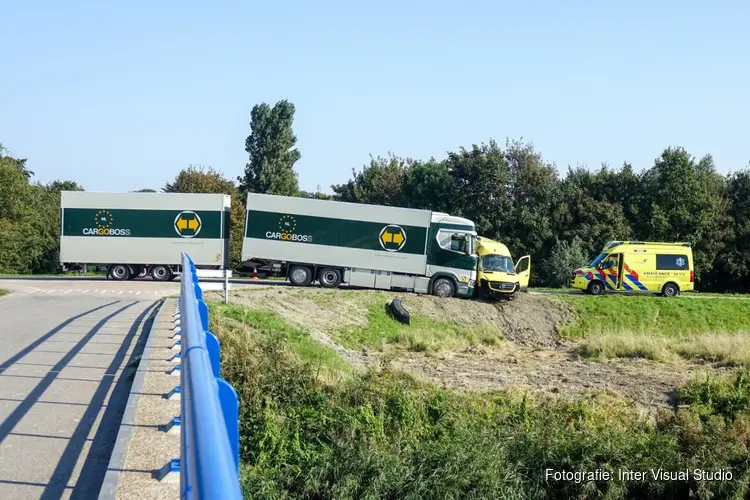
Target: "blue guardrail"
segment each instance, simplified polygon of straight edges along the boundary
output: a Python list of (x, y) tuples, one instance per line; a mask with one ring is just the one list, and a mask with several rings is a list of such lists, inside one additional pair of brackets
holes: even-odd
[(217, 337), (208, 330), (208, 309), (199, 286), (195, 265), (187, 253), (182, 253), (181, 291), (175, 316), (176, 324), (175, 330), (179, 330), (180, 355), (174, 356), (180, 363), (174, 368), (180, 370), (180, 386), (174, 390), (180, 394), (181, 414), (174, 422), (180, 426), (181, 443), (180, 458), (171, 460), (171, 470), (180, 474), (181, 499), (220, 500), (242, 499), (242, 495), (239, 481), (239, 448), (238, 397), (232, 386), (220, 377), (220, 346)]

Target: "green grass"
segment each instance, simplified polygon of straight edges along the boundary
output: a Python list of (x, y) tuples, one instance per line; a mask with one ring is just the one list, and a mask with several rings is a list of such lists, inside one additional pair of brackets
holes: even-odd
[[(502, 498), (525, 499), (562, 498), (739, 498), (750, 485), (750, 463), (747, 458), (750, 432), (750, 388), (744, 371), (734, 378), (698, 381), (677, 391), (682, 410), (661, 413), (654, 423), (617, 396), (601, 394), (587, 401), (542, 400), (523, 393), (463, 394), (425, 384), (387, 369), (352, 372), (332, 385), (318, 375), (322, 356), (301, 354), (310, 351), (309, 338), (274, 315), (211, 303), (212, 327), (222, 342), (222, 375), (236, 388), (240, 401), (241, 477), (245, 498), (396, 498), (415, 499)], [(642, 482), (602, 481), (581, 482), (545, 480), (545, 469), (578, 471), (671, 469), (731, 469), (734, 480), (699, 483), (695, 480), (658, 482), (649, 475)]]
[(750, 332), (750, 301), (744, 301), (718, 298), (707, 300), (684, 298), (665, 298), (657, 296), (628, 296), (572, 297), (560, 296), (558, 300), (563, 300), (572, 306), (576, 312), (576, 319), (561, 328), (561, 335), (570, 338), (583, 338), (592, 334), (647, 333), (651, 335), (669, 335), (704, 334), (718, 332), (727, 333)]
[(353, 349), (367, 348), (372, 349), (382, 349), (386, 344), (405, 348), (412, 351), (437, 351), (445, 349), (455, 349), (478, 344), (495, 345), (504, 339), (500, 332), (486, 325), (457, 325), (422, 317), (417, 314), (411, 314), (410, 325), (404, 325), (388, 314), (383, 302), (367, 304), (367, 324), (363, 326), (348, 326), (332, 333), (333, 337), (344, 346)]
[(719, 298), (704, 300), (685, 298), (666, 298), (650, 296), (614, 296), (586, 297), (558, 297), (572, 306), (575, 312), (574, 318), (560, 328), (561, 334), (570, 339), (582, 339), (577, 348), (580, 353), (591, 358), (641, 358), (664, 362), (680, 358), (716, 362), (722, 364), (750, 367), (750, 302)]
[[(242, 330), (238, 326), (247, 327), (247, 331), (256, 341), (271, 332), (276, 335), (281, 335), (301, 361), (322, 367), (331, 373), (345, 373), (350, 371), (350, 366), (332, 349), (321, 344), (312, 338), (305, 332), (286, 323), (274, 313), (263, 311), (252, 310), (233, 305), (226, 305), (217, 301), (208, 301), (213, 331), (219, 331), (234, 326), (235, 335)], [(225, 325), (221, 322), (226, 319), (233, 320), (234, 324)]]
[(10, 291), (2, 289), (0, 289), (0, 297), (1, 297), (10, 293)]

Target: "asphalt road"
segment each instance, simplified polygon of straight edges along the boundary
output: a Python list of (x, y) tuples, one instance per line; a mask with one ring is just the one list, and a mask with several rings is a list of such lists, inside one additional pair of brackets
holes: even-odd
[(0, 298), (0, 442), (0, 499), (20, 499), (96, 498), (105, 473), (129, 393), (134, 368), (131, 364), (141, 352), (147, 336), (150, 313), (159, 305), (154, 295), (142, 301), (125, 294), (113, 297), (103, 294), (72, 297), (53, 293), (40, 293), (41, 287), (10, 286), (3, 281), (0, 287), (15, 290), (10, 295)]
[[(168, 282), (160, 282), (151, 280), (115, 281), (97, 277), (89, 278), (20, 277), (18, 278), (0, 278), (0, 289), (10, 290), (15, 295), (38, 296), (80, 296), (114, 298), (126, 300), (153, 300), (166, 296), (174, 296), (179, 294), (180, 285), (179, 280)], [(265, 284), (278, 285), (279, 281), (267, 280), (245, 280), (237, 279), (231, 281), (230, 289), (237, 289), (257, 284)], [(198, 282), (203, 290), (222, 290), (223, 284), (222, 280), (202, 279)]]

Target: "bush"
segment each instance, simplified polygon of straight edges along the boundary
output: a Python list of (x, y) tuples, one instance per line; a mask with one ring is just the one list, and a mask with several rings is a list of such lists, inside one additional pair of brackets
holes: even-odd
[(543, 266), (544, 274), (549, 286), (558, 287), (568, 286), (570, 276), (573, 270), (583, 266), (589, 261), (590, 256), (587, 256), (582, 243), (578, 237), (574, 237), (572, 241), (561, 241), (557, 240), (551, 251), (549, 258), (545, 261)]
[[(600, 396), (588, 402), (542, 401), (523, 394), (467, 395), (423, 384), (406, 375), (392, 372), (388, 367), (349, 375), (333, 383), (319, 378), (316, 363), (302, 362), (295, 352), (291, 330), (270, 323), (256, 322), (252, 331), (238, 324), (220, 323), (211, 315), (223, 346), (222, 372), (239, 393), (243, 489), (248, 498), (568, 498), (575, 496), (621, 498), (725, 498), (743, 493), (750, 479), (750, 468), (747, 460), (750, 413), (746, 404), (746, 382), (711, 381), (711, 394), (723, 394), (722, 398), (706, 397), (705, 382), (686, 388), (681, 394), (684, 401), (702, 400), (703, 406), (661, 415), (655, 422), (639, 414), (622, 399)], [(592, 481), (579, 483), (545, 480), (545, 469), (572, 471), (666, 469), (671, 470), (732, 468), (735, 480), (698, 483), (694, 480), (657, 482), (649, 474), (644, 481)], [(739, 390), (744, 396), (732, 397)]]

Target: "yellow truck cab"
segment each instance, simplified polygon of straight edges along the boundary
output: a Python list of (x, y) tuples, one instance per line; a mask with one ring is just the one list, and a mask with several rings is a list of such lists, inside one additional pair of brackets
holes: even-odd
[(593, 295), (599, 295), (605, 292), (614, 291), (659, 293), (666, 297), (676, 297), (681, 291), (694, 291), (694, 262), (690, 242), (678, 243), (644, 242), (632, 241), (613, 241), (606, 244), (603, 251), (588, 265), (573, 272), (570, 281), (571, 287)]
[(519, 291), (527, 291), (530, 277), (530, 256), (522, 256), (515, 266), (507, 246), (499, 242), (483, 237), (476, 237), (476, 250), (478, 258), (476, 297), (511, 298), (517, 297)]

